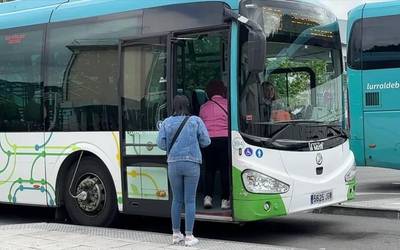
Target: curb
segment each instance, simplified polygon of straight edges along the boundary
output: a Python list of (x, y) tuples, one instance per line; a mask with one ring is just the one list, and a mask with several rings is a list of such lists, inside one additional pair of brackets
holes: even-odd
[(369, 208), (356, 206), (342, 205), (333, 205), (335, 206), (331, 206), (323, 208), (313, 210), (313, 213), (324, 214), (342, 215), (349, 216), (373, 217), (400, 220), (400, 210), (391, 209), (373, 208)]

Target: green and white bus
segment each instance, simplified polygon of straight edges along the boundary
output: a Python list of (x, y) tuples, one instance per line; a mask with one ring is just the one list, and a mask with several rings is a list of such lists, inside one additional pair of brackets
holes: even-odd
[[(349, 149), (342, 73), (341, 46), (336, 18), (328, 11), (313, 1), (275, 0), (224, 0), (220, 1), (188, 0), (40, 0), (18, 0), (0, 4), (0, 202), (64, 208), (74, 223), (97, 226), (110, 224), (119, 213), (154, 216), (169, 216), (171, 201), (165, 152), (158, 149), (155, 142), (158, 124), (171, 113), (172, 98), (178, 93), (188, 95), (195, 115), (207, 98), (204, 89), (210, 79), (223, 79), (229, 91), (230, 165), (232, 208), (228, 210), (198, 208), (197, 219), (216, 221), (239, 222), (259, 220), (317, 208), (353, 199), (356, 184), (353, 153)], [(276, 95), (272, 105), (265, 102), (264, 89), (266, 80), (274, 86)], [(200, 182), (198, 198), (202, 198), (203, 187)], [(272, 115), (266, 116), (267, 109)]]

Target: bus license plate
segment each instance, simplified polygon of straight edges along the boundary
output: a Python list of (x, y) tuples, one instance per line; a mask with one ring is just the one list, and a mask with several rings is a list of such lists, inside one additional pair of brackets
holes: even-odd
[(325, 191), (323, 192), (315, 193), (311, 194), (311, 204), (319, 204), (332, 200), (332, 191)]

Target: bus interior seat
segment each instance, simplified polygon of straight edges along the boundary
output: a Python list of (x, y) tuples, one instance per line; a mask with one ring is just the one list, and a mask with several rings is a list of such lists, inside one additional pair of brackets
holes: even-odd
[(272, 120), (275, 121), (281, 122), (284, 121), (290, 121), (291, 119), (290, 113), (288, 111), (284, 110), (273, 110), (272, 113)]

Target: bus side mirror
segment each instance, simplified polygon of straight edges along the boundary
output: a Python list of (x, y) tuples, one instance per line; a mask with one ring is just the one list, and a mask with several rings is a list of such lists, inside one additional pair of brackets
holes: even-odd
[(249, 72), (254, 73), (260, 73), (264, 72), (265, 68), (266, 61), (266, 38), (263, 31), (261, 30), (255, 30), (251, 29), (249, 30), (248, 39), (248, 68)]
[(224, 10), (224, 14), (226, 21), (235, 20), (242, 24), (242, 25), (246, 26), (249, 31), (248, 36), (248, 69), (250, 73), (263, 73), (265, 69), (266, 51), (266, 37), (263, 31), (263, 29), (260, 25), (244, 16), (241, 15), (226, 7)]

